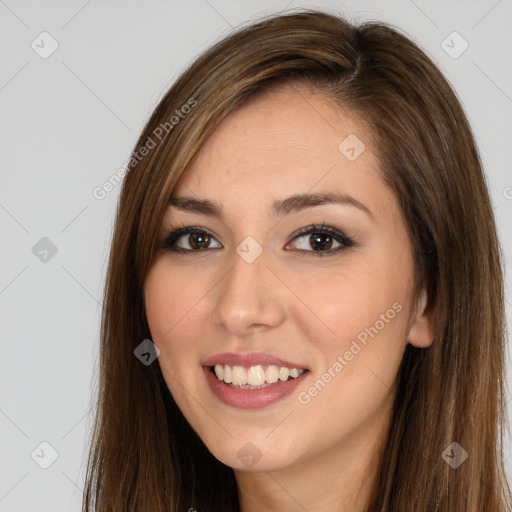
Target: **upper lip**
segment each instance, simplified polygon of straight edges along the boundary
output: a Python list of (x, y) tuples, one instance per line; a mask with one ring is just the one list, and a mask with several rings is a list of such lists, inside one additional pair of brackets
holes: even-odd
[(226, 353), (221, 353), (208, 358), (202, 364), (205, 366), (213, 366), (217, 364), (224, 365), (248, 367), (259, 365), (269, 365), (284, 366), (289, 368), (304, 369), (308, 369), (306, 366), (299, 363), (292, 362), (279, 358), (267, 353), (252, 353), (248, 354)]

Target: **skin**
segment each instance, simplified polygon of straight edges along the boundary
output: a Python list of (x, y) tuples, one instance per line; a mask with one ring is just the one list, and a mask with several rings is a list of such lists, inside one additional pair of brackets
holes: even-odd
[[(360, 120), (339, 108), (322, 93), (287, 85), (248, 102), (225, 119), (203, 146), (172, 194), (218, 201), (225, 215), (222, 219), (169, 206), (159, 235), (162, 242), (172, 226), (201, 226), (215, 233), (206, 251), (182, 254), (159, 248), (144, 287), (147, 316), (153, 340), (161, 352), (158, 360), (168, 387), (187, 420), (215, 457), (235, 470), (242, 511), (362, 511), (372, 492), (380, 451), (386, 439), (396, 387), (395, 378), (407, 343), (424, 348), (433, 342), (424, 290), (415, 308), (411, 293), (414, 275), (412, 248), (395, 196), (380, 177), (370, 135)], [(305, 365), (312, 370), (294, 393), (275, 404), (256, 410), (245, 410), (225, 405), (210, 391), (200, 363), (208, 357), (224, 352), (264, 352)], [(373, 215), (348, 204), (327, 204), (293, 212), (278, 219), (268, 214), (272, 201), (301, 193), (318, 193), (326, 191), (345, 192), (365, 205)], [(374, 325), (396, 303), (403, 307), (359, 351), (307, 404), (299, 403), (298, 394), (306, 392), (344, 354), (364, 329)], [(333, 226), (352, 238), (354, 245), (334, 253), (335, 240), (329, 256), (317, 257), (309, 235), (293, 239), (294, 232), (311, 224)], [(235, 250), (248, 235), (254, 238), (264, 251), (251, 263), (247, 263)], [(337, 147), (350, 134), (355, 134), (367, 148), (352, 162)], [(247, 467), (236, 453), (251, 442), (262, 456), (253, 467)], [(182, 235), (179, 246), (190, 249), (196, 239)]]

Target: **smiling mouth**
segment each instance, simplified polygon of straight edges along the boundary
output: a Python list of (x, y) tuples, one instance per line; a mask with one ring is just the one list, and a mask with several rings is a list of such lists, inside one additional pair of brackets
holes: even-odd
[(209, 367), (211, 372), (215, 375), (218, 380), (223, 382), (230, 387), (240, 389), (260, 389), (271, 386), (280, 384), (284, 382), (298, 378), (299, 376), (308, 371), (307, 369), (289, 368), (284, 366), (270, 365), (257, 365), (248, 367), (217, 364)]

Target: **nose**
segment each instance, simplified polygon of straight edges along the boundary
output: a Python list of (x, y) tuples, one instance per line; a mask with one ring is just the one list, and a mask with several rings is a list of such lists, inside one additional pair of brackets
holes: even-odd
[(236, 253), (234, 253), (232, 266), (215, 290), (215, 296), (212, 311), (212, 321), (234, 336), (245, 336), (265, 328), (276, 328), (284, 321), (286, 302), (283, 287), (272, 271), (268, 267), (268, 262), (263, 252), (254, 262), (249, 263)]

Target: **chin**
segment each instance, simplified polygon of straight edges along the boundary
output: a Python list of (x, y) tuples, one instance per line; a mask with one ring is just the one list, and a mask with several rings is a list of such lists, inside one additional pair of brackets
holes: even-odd
[[(288, 453), (294, 447), (286, 447), (280, 442), (263, 438), (260, 440), (252, 440), (248, 435), (240, 439), (231, 439), (223, 446), (216, 445), (214, 448), (207, 444), (208, 449), (214, 457), (224, 464), (236, 470), (245, 471), (277, 471), (294, 463)], [(293, 453), (297, 454), (295, 448)]]

